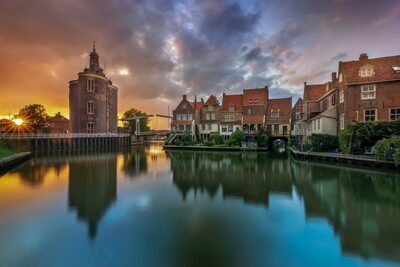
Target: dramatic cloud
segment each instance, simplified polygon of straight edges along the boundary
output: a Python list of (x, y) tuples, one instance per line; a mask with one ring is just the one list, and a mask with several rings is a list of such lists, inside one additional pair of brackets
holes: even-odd
[(78, 73), (87, 65), (93, 39), (95, 38), (102, 65), (106, 68), (107, 74), (119, 88), (120, 112), (132, 106), (149, 112), (166, 113), (168, 104), (172, 109), (183, 93), (205, 97), (211, 93), (219, 95), (223, 92), (236, 93), (244, 88), (269, 86), (272, 97), (301, 96), (303, 83), (325, 82), (330, 79), (330, 72), (337, 71), (337, 61), (356, 59), (360, 53), (366, 52), (373, 57), (389, 55), (398, 53), (400, 17), (400, 3), (396, 0), (387, 0), (383, 6), (379, 1), (365, 0), (299, 1), (293, 0), (249, 1), (227, 0), (98, 0), (95, 4), (91, 1), (77, 0), (60, 1), (56, 0), (32, 1), (28, 0), (5, 0), (0, 2), (0, 115), (12, 114), (23, 105), (31, 103), (43, 103), (52, 113), (59, 110), (68, 115), (68, 81), (76, 78)]

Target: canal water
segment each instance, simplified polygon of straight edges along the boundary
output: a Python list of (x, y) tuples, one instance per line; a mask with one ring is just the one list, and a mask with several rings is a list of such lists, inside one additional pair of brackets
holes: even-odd
[(395, 172), (356, 167), (328, 165), (291, 160), (286, 154), (265, 153), (218, 153), (179, 151), (163, 151), (160, 146), (154, 145), (122, 151), (103, 151), (45, 155), (36, 157), (0, 177), (0, 266), (232, 266), (248, 267), (261, 266), (400, 266), (400, 174)]

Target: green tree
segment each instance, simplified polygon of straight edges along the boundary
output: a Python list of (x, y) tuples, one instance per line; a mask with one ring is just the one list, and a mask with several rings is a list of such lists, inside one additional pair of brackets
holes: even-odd
[[(134, 108), (132, 108), (128, 110), (123, 114), (123, 118), (128, 118), (138, 116), (147, 116), (147, 114), (146, 113), (141, 111)], [(149, 118), (148, 117), (144, 117), (140, 119), (140, 130), (141, 132), (145, 132), (150, 130), (150, 127), (148, 126), (149, 122)], [(131, 133), (135, 133), (136, 129), (136, 120), (131, 120), (129, 121), (123, 121), (123, 125), (126, 129), (127, 127)]]
[(19, 113), (14, 117), (21, 118), (24, 122), (24, 123), (28, 125), (37, 131), (41, 131), (48, 127), (48, 119), (49, 117), (44, 106), (40, 104), (31, 104), (25, 106), (19, 110)]

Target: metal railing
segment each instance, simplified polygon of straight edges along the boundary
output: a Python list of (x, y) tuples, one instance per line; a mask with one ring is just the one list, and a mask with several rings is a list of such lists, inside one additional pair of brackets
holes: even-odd
[(111, 137), (129, 137), (131, 133), (95, 133), (91, 134), (85, 133), (3, 133), (5, 134), (0, 134), (0, 139), (58, 139), (81, 138), (90, 138)]

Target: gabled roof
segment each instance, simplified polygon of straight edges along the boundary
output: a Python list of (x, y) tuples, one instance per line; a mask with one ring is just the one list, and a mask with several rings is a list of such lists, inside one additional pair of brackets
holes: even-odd
[(259, 88), (261, 89), (255, 88), (257, 89), (244, 89), (243, 92), (243, 104), (244, 106), (251, 105), (265, 105), (268, 97), (268, 88)]
[[(371, 82), (384, 81), (396, 79), (400, 79), (400, 73), (396, 73), (393, 69), (393, 67), (400, 67), (400, 55), (384, 57), (369, 59), (366, 55), (362, 58), (361, 56), (359, 60), (341, 62), (339, 66), (340, 70), (339, 71), (343, 74), (343, 78), (346, 79), (347, 83), (367, 83)], [(371, 77), (359, 77), (359, 69), (363, 67), (364, 66), (372, 66), (375, 74)]]
[(55, 122), (58, 121), (56, 122), (63, 121), (68, 122), (69, 120), (65, 117), (60, 114), (61, 113), (56, 113), (55, 116), (50, 117), (47, 119), (51, 122)]
[(193, 109), (194, 108), (195, 108), (196, 105), (196, 109), (199, 113), (200, 112), (202, 107), (203, 107), (203, 103), (198, 101), (196, 103), (194, 102), (189, 102)]
[(219, 104), (218, 100), (217, 99), (214, 95), (211, 95), (205, 103), (204, 105), (207, 106), (218, 106)]
[(221, 110), (224, 111), (228, 111), (229, 109), (229, 107), (234, 107), (235, 112), (242, 112), (243, 95), (225, 95), (224, 93), (223, 98), (222, 106)]
[(292, 97), (287, 97), (289, 98), (271, 99), (268, 100), (267, 113), (267, 117), (270, 117), (271, 112), (274, 111), (278, 111), (279, 109), (279, 115), (280, 117), (289, 116), (291, 115), (292, 105)]
[(307, 100), (316, 100), (323, 96), (326, 91), (326, 84), (316, 84), (314, 85), (305, 85), (304, 92), (304, 99)]

